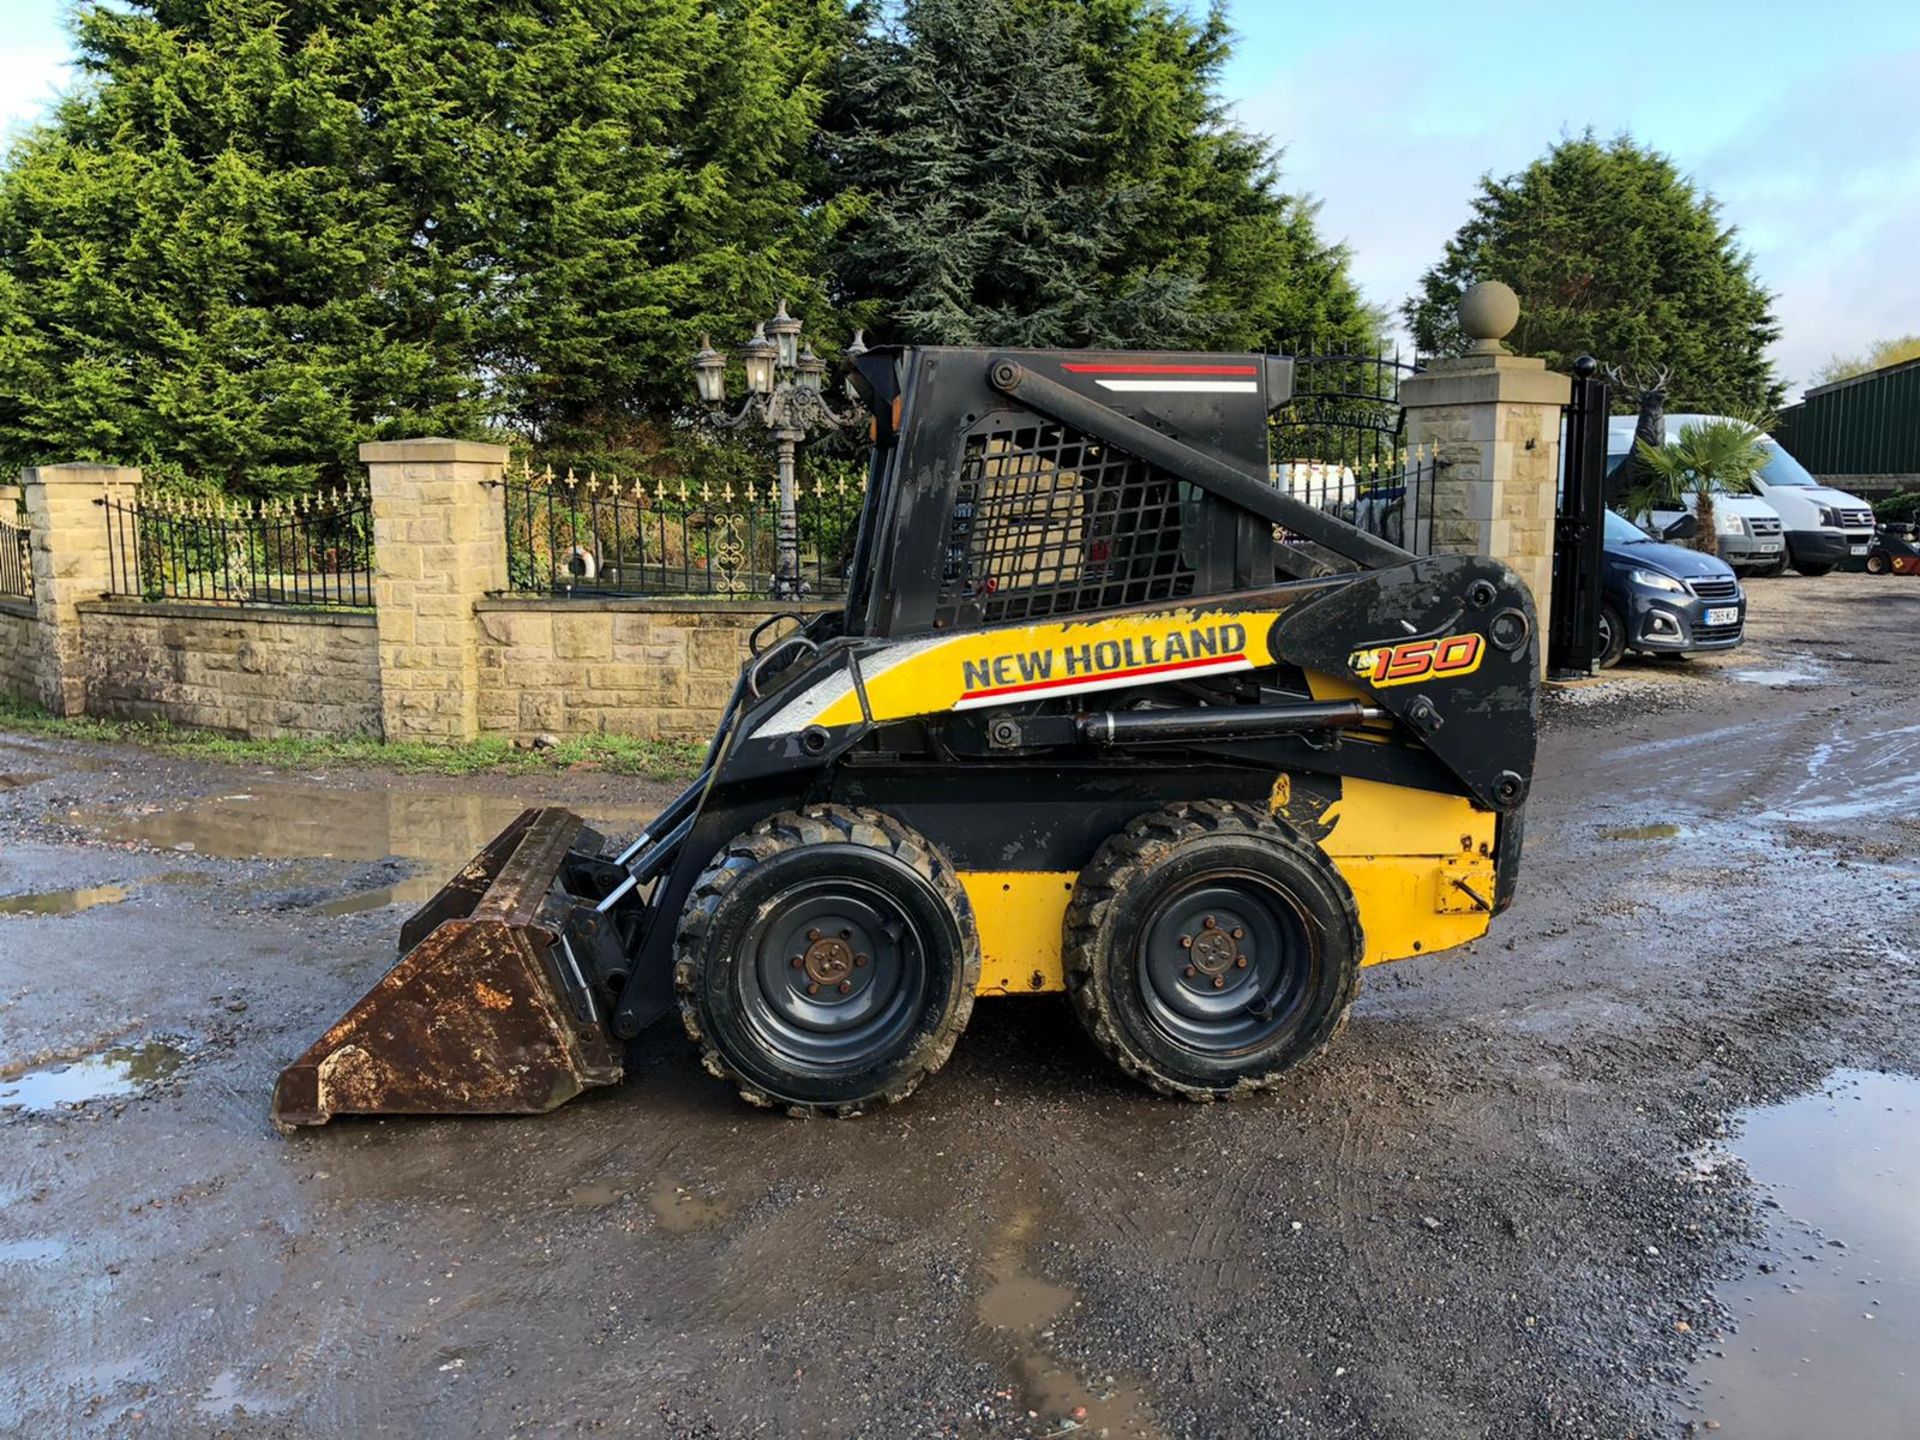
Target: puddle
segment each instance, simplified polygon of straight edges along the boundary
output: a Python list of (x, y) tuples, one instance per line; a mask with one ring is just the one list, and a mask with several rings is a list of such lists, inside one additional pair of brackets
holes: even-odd
[[(327, 900), (313, 907), (323, 914), (344, 915), (394, 904), (418, 905), (437, 892), (449, 872), (465, 862), (527, 806), (518, 798), (406, 791), (369, 791), (264, 785), (249, 793), (202, 798), (179, 807), (93, 812), (80, 818), (87, 826), (109, 840), (226, 859), (328, 859), (366, 863), (394, 856), (417, 862), (419, 873), (396, 883)], [(614, 808), (583, 816), (594, 828), (617, 834), (638, 831), (653, 814), (652, 809)]]
[(628, 1193), (627, 1189), (615, 1182), (603, 1181), (590, 1183), (570, 1188), (565, 1195), (566, 1203), (576, 1208), (591, 1209), (607, 1208), (620, 1202)]
[(117, 1046), (81, 1059), (42, 1067), (0, 1082), (0, 1111), (13, 1108), (42, 1112), (99, 1099), (131, 1095), (172, 1074), (185, 1058), (183, 1050), (166, 1042), (150, 1041), (135, 1045)]
[(1018, 1404), (1034, 1414), (1042, 1433), (1108, 1436), (1113, 1440), (1153, 1440), (1164, 1435), (1140, 1386), (1108, 1374), (1091, 1382), (1060, 1361), (1049, 1349), (1050, 1325), (1074, 1304), (1074, 1291), (1029, 1273), (1022, 1258), (1037, 1216), (1031, 1207), (1017, 1208), (1000, 1234), (998, 1248), (983, 1262), (988, 1282), (976, 1302), (976, 1318), (990, 1331), (985, 1346), (1017, 1380)]
[(984, 1263), (989, 1282), (976, 1303), (976, 1315), (982, 1323), (994, 1329), (1039, 1331), (1066, 1309), (1074, 1299), (1073, 1291), (1025, 1272), (1019, 1252), (1031, 1230), (1034, 1218), (1031, 1209), (1016, 1210), (1001, 1238), (1003, 1247)]
[(721, 1198), (702, 1196), (689, 1191), (669, 1179), (663, 1178), (655, 1182), (648, 1198), (648, 1206), (655, 1216), (661, 1229), (670, 1234), (688, 1234), (715, 1225), (724, 1220), (732, 1207)]
[(1687, 833), (1686, 827), (1676, 823), (1664, 822), (1632, 826), (1618, 826), (1602, 827), (1598, 832), (1599, 838), (1611, 841), (1647, 841), (1682, 837)]
[(257, 1415), (278, 1413), (290, 1409), (291, 1401), (264, 1397), (248, 1391), (236, 1371), (226, 1370), (219, 1373), (207, 1387), (196, 1408), (203, 1415), (225, 1417), (235, 1411)]
[(47, 1238), (0, 1242), (0, 1265), (48, 1263), (62, 1259), (70, 1247), (63, 1241)]
[(1724, 673), (1737, 682), (1767, 686), (1783, 686), (1818, 683), (1820, 677), (1816, 672), (1787, 668), (1756, 668), (1752, 669), (1729, 669)]
[[(331, 916), (341, 916), (381, 909), (396, 903), (402, 898), (401, 891), (410, 886), (392, 885), (365, 891), (355, 892), (309, 907), (314, 913)], [(414, 899), (426, 899), (425, 894)]]
[(1844, 1434), (1851, 1440), (1911, 1440), (1920, 1410), (1920, 1210), (1913, 1198), (1920, 1188), (1920, 1080), (1841, 1070), (1813, 1095), (1749, 1112), (1731, 1148), (1776, 1203), (1769, 1273), (1757, 1271), (1720, 1293), (1736, 1317), (1737, 1330), (1694, 1367), (1699, 1411), (1726, 1440), (1800, 1440), (1809, 1435)]
[(102, 905), (119, 903), (127, 898), (128, 891), (117, 884), (49, 892), (30, 893), (0, 898), (0, 915), (68, 915)]

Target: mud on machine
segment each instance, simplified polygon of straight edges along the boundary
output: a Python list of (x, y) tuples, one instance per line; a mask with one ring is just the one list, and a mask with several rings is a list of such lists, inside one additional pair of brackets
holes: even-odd
[(676, 1009), (711, 1070), (757, 1104), (839, 1116), (903, 1098), (950, 1056), (978, 997), (1064, 992), (1096, 1047), (1157, 1092), (1206, 1100), (1267, 1088), (1330, 1044), (1347, 1019), (1362, 967), (1444, 949), (1481, 935), (1512, 897), (1534, 752), (1539, 653), (1531, 596), (1505, 566), (1469, 556), (1418, 557), (1281, 492), (1268, 478), (1268, 415), (1290, 394), (1291, 362), (1266, 356), (904, 348), (859, 354), (848, 376), (874, 418), (871, 471), (844, 610), (763, 625), (714, 734), (706, 769), (631, 846), (614, 854), (565, 809), (528, 809), (402, 927), (397, 965), (279, 1078), (272, 1115), (281, 1126), (319, 1124), (340, 1113), (539, 1113), (622, 1076), (623, 1047)]

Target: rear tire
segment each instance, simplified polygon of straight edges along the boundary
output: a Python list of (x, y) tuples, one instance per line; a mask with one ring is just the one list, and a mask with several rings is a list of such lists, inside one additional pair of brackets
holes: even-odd
[(1080, 876), (1066, 918), (1064, 963), (1072, 1004), (1093, 1042), (1128, 1074), (1162, 1094), (1205, 1102), (1271, 1088), (1289, 1072), (1321, 1053), (1345, 1026), (1357, 990), (1362, 938), (1352, 892), (1320, 849), (1253, 807), (1217, 802), (1180, 804), (1140, 817), (1106, 842)]
[(1610, 669), (1619, 663), (1627, 648), (1627, 626), (1617, 607), (1604, 599), (1601, 604), (1596, 657), (1599, 669)]
[(969, 901), (949, 861), (925, 838), (883, 812), (836, 806), (816, 806), (774, 816), (733, 841), (712, 859), (688, 900), (677, 934), (674, 978), (683, 1020), (709, 1071), (736, 1084), (743, 1098), (756, 1105), (785, 1107), (791, 1114), (846, 1116), (903, 1099), (948, 1059), (969, 1018), (982, 967), (980, 945)]
[(1865, 569), (1868, 574), (1881, 575), (1888, 572), (1888, 564), (1886, 558), (1878, 552), (1870, 552), (1865, 561)]

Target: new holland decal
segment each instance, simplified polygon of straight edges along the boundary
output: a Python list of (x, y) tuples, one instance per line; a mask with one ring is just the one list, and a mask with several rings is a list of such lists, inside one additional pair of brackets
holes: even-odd
[(1485, 640), (1477, 632), (1430, 639), (1381, 643), (1354, 651), (1349, 662), (1352, 672), (1378, 689), (1429, 679), (1446, 679), (1470, 674), (1478, 668), (1484, 656)]
[(953, 708), (960, 709), (1024, 699), (1081, 693), (1194, 675), (1222, 673), (1253, 668), (1247, 652), (1247, 627), (1235, 621), (1158, 630), (1109, 639), (1066, 643), (999, 654), (980, 654), (961, 658), (963, 692)]

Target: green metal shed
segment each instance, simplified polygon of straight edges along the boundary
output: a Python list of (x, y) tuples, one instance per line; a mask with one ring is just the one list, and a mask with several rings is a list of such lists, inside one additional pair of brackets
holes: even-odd
[(1807, 390), (1800, 402), (1783, 410), (1774, 434), (1783, 446), (1820, 479), (1843, 490), (1871, 499), (1907, 489), (1920, 489), (1920, 360), (1912, 360)]

